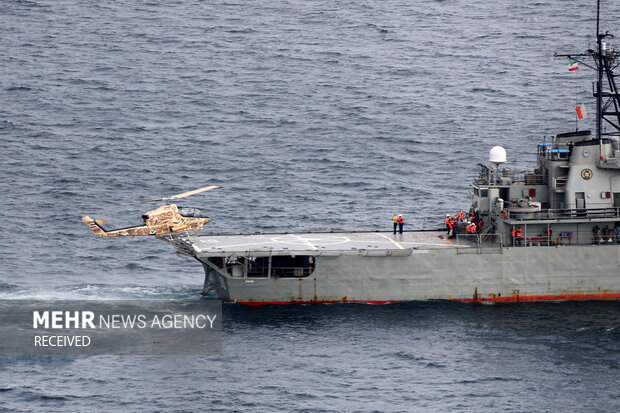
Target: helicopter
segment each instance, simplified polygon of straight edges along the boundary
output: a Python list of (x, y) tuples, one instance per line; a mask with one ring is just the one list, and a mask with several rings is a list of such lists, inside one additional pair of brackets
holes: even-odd
[(125, 206), (148, 202), (166, 201), (166, 204), (159, 207), (142, 215), (143, 224), (141, 225), (111, 230), (107, 230), (102, 226), (106, 224), (106, 220), (96, 220), (88, 216), (85, 216), (81, 219), (98, 237), (140, 236), (157, 235), (162, 235), (174, 233), (181, 231), (192, 231), (202, 229), (205, 224), (211, 219), (196, 208), (184, 208), (168, 202), (173, 200), (183, 198), (203, 192), (218, 188), (219, 186), (212, 185), (171, 196), (172, 197), (119, 204), (116, 206)]

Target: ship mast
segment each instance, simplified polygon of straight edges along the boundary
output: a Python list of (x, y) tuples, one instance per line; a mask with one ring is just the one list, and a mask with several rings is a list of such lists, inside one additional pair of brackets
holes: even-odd
[[(609, 43), (603, 41), (607, 38), (611, 39), (614, 37), (610, 32), (600, 33), (600, 0), (597, 0), (596, 43), (596, 50), (589, 49), (586, 53), (562, 55), (556, 53), (555, 57), (566, 57), (571, 60), (577, 61), (582, 65), (597, 71), (598, 76), (595, 90), (593, 94), (596, 99), (596, 111), (597, 115), (596, 124), (596, 139), (600, 141), (604, 135), (615, 135), (620, 136), (620, 93), (616, 84), (616, 77), (619, 77), (613, 72), (620, 64), (616, 62), (620, 59), (620, 53), (614, 50)], [(612, 132), (603, 132), (603, 120), (607, 126), (612, 126)], [(605, 87), (604, 78), (607, 80), (607, 87)], [(591, 59), (595, 64), (587, 63)]]

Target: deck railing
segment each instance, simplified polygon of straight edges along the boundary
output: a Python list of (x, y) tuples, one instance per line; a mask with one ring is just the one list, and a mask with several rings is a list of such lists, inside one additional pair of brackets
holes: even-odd
[(503, 250), (503, 238), (501, 234), (486, 234), (483, 236), (479, 234), (457, 234), (456, 237), (457, 254), (495, 254), (493, 253), (501, 254)]
[(583, 209), (549, 209), (534, 213), (530, 212), (514, 212), (508, 211), (507, 219), (512, 219), (522, 221), (564, 220), (579, 219), (620, 219), (620, 207), (613, 208)]

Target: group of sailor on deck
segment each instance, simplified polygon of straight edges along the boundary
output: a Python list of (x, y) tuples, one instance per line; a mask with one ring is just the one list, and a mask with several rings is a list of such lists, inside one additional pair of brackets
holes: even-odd
[(483, 220), (477, 212), (467, 214), (463, 211), (459, 211), (452, 216), (446, 214), (445, 224), (448, 232), (449, 238), (455, 238), (458, 233), (464, 229), (467, 234), (477, 234), (481, 231), (483, 224)]
[(620, 244), (620, 225), (616, 225), (614, 229), (609, 228), (606, 224), (602, 230), (597, 224), (593, 229), (593, 244), (609, 243), (613, 243), (615, 239), (615, 243)]

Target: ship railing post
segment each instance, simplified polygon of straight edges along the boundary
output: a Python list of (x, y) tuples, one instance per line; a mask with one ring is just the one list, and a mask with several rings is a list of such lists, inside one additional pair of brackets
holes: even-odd
[(575, 239), (576, 245), (579, 245), (579, 223), (576, 223), (575, 230)]

